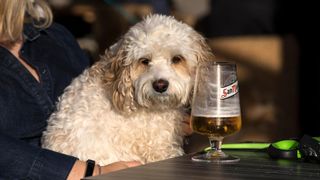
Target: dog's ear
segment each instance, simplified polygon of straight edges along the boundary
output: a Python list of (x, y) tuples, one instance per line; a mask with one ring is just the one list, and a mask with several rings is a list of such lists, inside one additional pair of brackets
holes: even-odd
[[(193, 53), (194, 53), (196, 57), (196, 61), (197, 65), (202, 64), (204, 64), (208, 62), (216, 60), (215, 59), (215, 57), (211, 49), (207, 43), (205, 38), (197, 32), (195, 30), (194, 33), (191, 34), (191, 38), (192, 38), (194, 43), (192, 45), (193, 49)], [(192, 103), (193, 91), (193, 86), (190, 91), (188, 101), (186, 105), (190, 107)], [(194, 70), (193, 74), (197, 73), (196, 72), (196, 68), (192, 69)], [(194, 85), (194, 78), (192, 84)]]
[(112, 101), (113, 105), (118, 111), (122, 112), (129, 113), (135, 110), (134, 90), (130, 74), (132, 67), (132, 61), (127, 59), (127, 53), (124, 42), (125, 41), (121, 40), (109, 49), (105, 54), (105, 58), (108, 62), (106, 69), (104, 78), (104, 82), (106, 90), (110, 93), (109, 96), (112, 96)]
[(193, 37), (195, 38), (194, 43), (195, 41), (195, 46), (194, 48), (197, 59), (197, 64), (202, 63), (210, 61), (214, 61), (215, 58), (210, 47), (209, 46), (206, 41), (205, 38), (196, 32), (195, 31), (195, 35), (191, 37)]

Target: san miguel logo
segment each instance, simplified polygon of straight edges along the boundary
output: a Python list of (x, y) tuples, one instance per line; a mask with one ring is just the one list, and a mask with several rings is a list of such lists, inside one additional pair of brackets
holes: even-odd
[(238, 93), (239, 89), (238, 85), (238, 81), (235, 81), (235, 82), (225, 87), (221, 88), (220, 89), (220, 93), (219, 91), (220, 97), (221, 100), (226, 99), (232, 96), (233, 96)]

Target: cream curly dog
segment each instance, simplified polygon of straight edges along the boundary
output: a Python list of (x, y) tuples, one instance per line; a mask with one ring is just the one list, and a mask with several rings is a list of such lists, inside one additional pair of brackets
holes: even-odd
[(53, 113), (48, 121), (48, 126), (43, 135), (43, 147), (74, 156), (82, 160), (93, 159), (102, 166), (117, 161), (139, 161), (143, 163), (156, 161), (182, 155), (183, 132), (181, 123), (184, 116), (183, 107), (189, 103), (197, 63), (210, 60), (213, 56), (203, 37), (186, 24), (179, 22), (172, 17), (157, 15), (150, 15), (141, 22), (132, 27), (121, 39), (106, 52), (96, 64), (86, 70), (67, 87), (57, 106), (57, 111)]

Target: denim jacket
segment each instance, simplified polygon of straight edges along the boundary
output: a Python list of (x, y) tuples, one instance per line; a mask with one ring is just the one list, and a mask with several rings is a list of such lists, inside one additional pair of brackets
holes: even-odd
[(89, 60), (82, 51), (71, 34), (61, 25), (55, 24), (48, 28), (43, 30), (37, 29), (31, 25), (26, 24), (24, 27), (24, 33), (25, 41), (20, 51), (21, 57), (30, 65), (36, 69), (40, 78), (39, 83), (15, 57), (6, 49), (0, 46), (0, 179), (42, 179), (49, 180), (53, 179), (57, 180), (66, 178), (74, 163), (76, 158), (41, 148), (41, 136), (47, 125), (46, 121), (54, 109), (58, 98), (63, 92), (66, 86), (68, 86), (73, 78), (80, 74), (89, 64)]

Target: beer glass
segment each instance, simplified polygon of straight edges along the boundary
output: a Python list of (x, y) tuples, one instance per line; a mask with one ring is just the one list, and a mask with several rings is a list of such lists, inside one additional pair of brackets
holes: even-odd
[(219, 163), (239, 161), (241, 159), (225, 154), (221, 149), (222, 141), (224, 137), (232, 134), (240, 130), (241, 126), (241, 116), (239, 98), (239, 91), (236, 70), (236, 64), (228, 62), (211, 62), (197, 66), (195, 85), (192, 104), (191, 121), (192, 128), (195, 133), (208, 136), (211, 148), (207, 153), (193, 156), (192, 160), (197, 161), (214, 162)]

